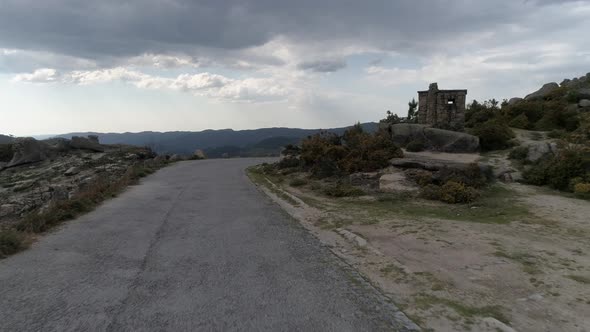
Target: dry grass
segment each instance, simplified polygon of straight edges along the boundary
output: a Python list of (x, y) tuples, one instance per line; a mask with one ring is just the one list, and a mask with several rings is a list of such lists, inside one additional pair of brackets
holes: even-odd
[(152, 162), (137, 164), (129, 167), (125, 173), (116, 181), (109, 181), (108, 179), (100, 178), (87, 185), (74, 196), (69, 199), (57, 201), (42, 211), (34, 211), (23, 217), (23, 219), (12, 228), (0, 231), (0, 259), (27, 248), (33, 234), (45, 232), (58, 225), (64, 222), (75, 218), (81, 215), (91, 211), (104, 201), (110, 198), (115, 197), (119, 194), (127, 187), (137, 183), (139, 179), (153, 173), (158, 169), (163, 167), (168, 163), (161, 163)]

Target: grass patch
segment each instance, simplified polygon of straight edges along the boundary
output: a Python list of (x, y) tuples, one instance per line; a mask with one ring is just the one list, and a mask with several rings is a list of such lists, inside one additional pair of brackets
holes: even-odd
[(16, 253), (27, 248), (29, 244), (27, 238), (26, 234), (14, 230), (8, 229), (10, 230), (0, 230), (0, 259)]
[(454, 310), (458, 314), (467, 319), (470, 319), (477, 316), (480, 317), (492, 317), (506, 324), (509, 324), (509, 318), (504, 313), (504, 308), (498, 305), (484, 306), (478, 307), (469, 305), (456, 301), (425, 294), (420, 294), (415, 301), (416, 306), (421, 309), (428, 309), (435, 305), (444, 305)]
[(583, 276), (577, 275), (566, 275), (565, 277), (580, 283), (586, 284), (590, 284), (590, 277)]
[(508, 253), (502, 250), (499, 250), (494, 253), (494, 256), (506, 258), (512, 260), (521, 264), (524, 272), (530, 274), (538, 274), (542, 272), (538, 267), (536, 257), (527, 253)]
[(334, 185), (330, 185), (324, 188), (322, 192), (326, 195), (332, 197), (356, 197), (365, 195), (364, 191), (351, 185), (340, 183)]
[(421, 217), (462, 221), (495, 224), (507, 224), (513, 221), (530, 219), (529, 210), (516, 202), (517, 194), (497, 184), (483, 190), (480, 198), (471, 204), (451, 205), (437, 202), (417, 200), (410, 195), (394, 194), (379, 194), (376, 201), (368, 201), (342, 202), (340, 208), (352, 212), (359, 208), (368, 213), (372, 217), (386, 217), (392, 213), (408, 217)]
[(301, 205), (297, 201), (287, 194), (281, 189), (277, 187), (274, 183), (284, 182), (284, 177), (280, 178), (281, 182), (276, 176), (264, 174), (261, 170), (259, 166), (253, 166), (246, 169), (246, 173), (250, 180), (256, 184), (263, 186), (269, 190), (283, 200), (294, 206), (298, 206)]

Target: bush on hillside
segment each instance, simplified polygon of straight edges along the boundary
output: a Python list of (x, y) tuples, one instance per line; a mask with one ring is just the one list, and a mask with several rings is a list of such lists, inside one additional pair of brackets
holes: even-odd
[(548, 159), (542, 160), (536, 163), (524, 171), (523, 176), (525, 182), (535, 185), (548, 185), (555, 189), (567, 191), (572, 190), (571, 185), (572, 180), (578, 178), (590, 180), (590, 156), (580, 148), (572, 147), (562, 149), (559, 154)]
[(278, 169), (294, 168), (299, 167), (301, 163), (301, 162), (298, 158), (291, 156), (285, 156), (287, 157), (283, 157), (277, 164)]
[(504, 123), (492, 120), (481, 124), (476, 125), (472, 130), (472, 134), (479, 137), (482, 150), (486, 151), (506, 149), (511, 146), (511, 139), (515, 136), (511, 129)]
[(530, 124), (526, 114), (523, 113), (514, 118), (509, 122), (509, 126), (512, 127), (522, 129), (528, 129), (530, 128)]
[(576, 195), (577, 196), (582, 198), (589, 199), (590, 197), (590, 182), (588, 183), (580, 182), (582, 183), (578, 183), (574, 186), (573, 190)]
[(302, 142), (301, 149), (301, 159), (303, 167), (310, 171), (314, 177), (323, 178), (336, 175), (343, 175), (358, 172), (371, 172), (386, 167), (391, 158), (403, 156), (402, 151), (392, 141), (386, 131), (379, 131), (373, 134), (364, 132), (361, 126), (357, 124), (340, 136), (323, 132), (309, 137)]
[(432, 185), (428, 185), (422, 188), (420, 194), (421, 197), (431, 200), (436, 200), (451, 204), (469, 203), (474, 201), (480, 196), (477, 190), (462, 183), (453, 181), (448, 181), (441, 186)]
[(488, 175), (481, 171), (480, 167), (475, 163), (463, 170), (444, 168), (434, 173), (426, 171), (413, 171), (408, 173), (409, 177), (422, 187), (420, 191), (420, 196), (430, 200), (436, 200), (451, 204), (462, 203), (468, 203), (476, 200), (479, 196), (478, 188), (481, 188), (488, 183)]
[(472, 128), (478, 125), (497, 118), (499, 115), (500, 110), (498, 106), (498, 102), (494, 99), (491, 99), (480, 103), (476, 100), (472, 100), (474, 101), (468, 105), (465, 115), (465, 119), (466, 127)]
[(333, 197), (350, 197), (361, 196), (366, 193), (362, 190), (349, 184), (337, 183), (339, 184), (331, 185), (323, 189), (323, 193), (328, 196)]
[(492, 178), (491, 174), (484, 174), (481, 169), (477, 163), (471, 163), (464, 169), (459, 169), (443, 168), (438, 171), (433, 175), (433, 179), (435, 184), (442, 185), (447, 182), (451, 181), (461, 183), (467, 186), (476, 188), (480, 188), (488, 183), (488, 178)]
[(26, 242), (25, 235), (21, 233), (14, 230), (0, 230), (0, 258), (3, 258), (18, 252), (26, 248), (27, 244)]
[(298, 157), (301, 153), (301, 149), (299, 146), (291, 144), (289, 144), (285, 146), (281, 152), (281, 155), (286, 156)]
[(461, 183), (453, 181), (447, 181), (440, 189), (440, 200), (447, 203), (451, 204), (464, 203), (468, 203), (472, 202), (478, 198), (479, 196), (478, 192), (473, 188), (465, 185)]

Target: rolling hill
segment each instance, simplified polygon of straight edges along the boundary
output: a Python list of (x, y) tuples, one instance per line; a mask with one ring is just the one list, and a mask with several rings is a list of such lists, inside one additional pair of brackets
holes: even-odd
[[(102, 144), (125, 144), (141, 146), (148, 146), (158, 153), (183, 154), (192, 154), (196, 149), (201, 149), (210, 157), (265, 156), (278, 155), (283, 145), (298, 143), (301, 139), (319, 132), (324, 129), (276, 128), (264, 128), (251, 130), (234, 130), (230, 129), (214, 130), (208, 130), (197, 132), (182, 131), (172, 132), (109, 133), (85, 132), (79, 132), (56, 135), (55, 137), (71, 138), (73, 136), (97, 135)], [(364, 129), (371, 132), (377, 129), (378, 123), (362, 123)], [(348, 127), (326, 129), (326, 131), (342, 134)]]

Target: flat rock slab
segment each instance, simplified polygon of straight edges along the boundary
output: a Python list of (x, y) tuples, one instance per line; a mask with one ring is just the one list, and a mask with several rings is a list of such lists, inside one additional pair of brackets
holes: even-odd
[(164, 331), (259, 330), (342, 331), (411, 330), (417, 328), (383, 296), (306, 231), (255, 188), (244, 175), (247, 166), (270, 160), (256, 159), (230, 159), (182, 162), (161, 170), (94, 211), (44, 236), (29, 250), (0, 261), (0, 331)]

